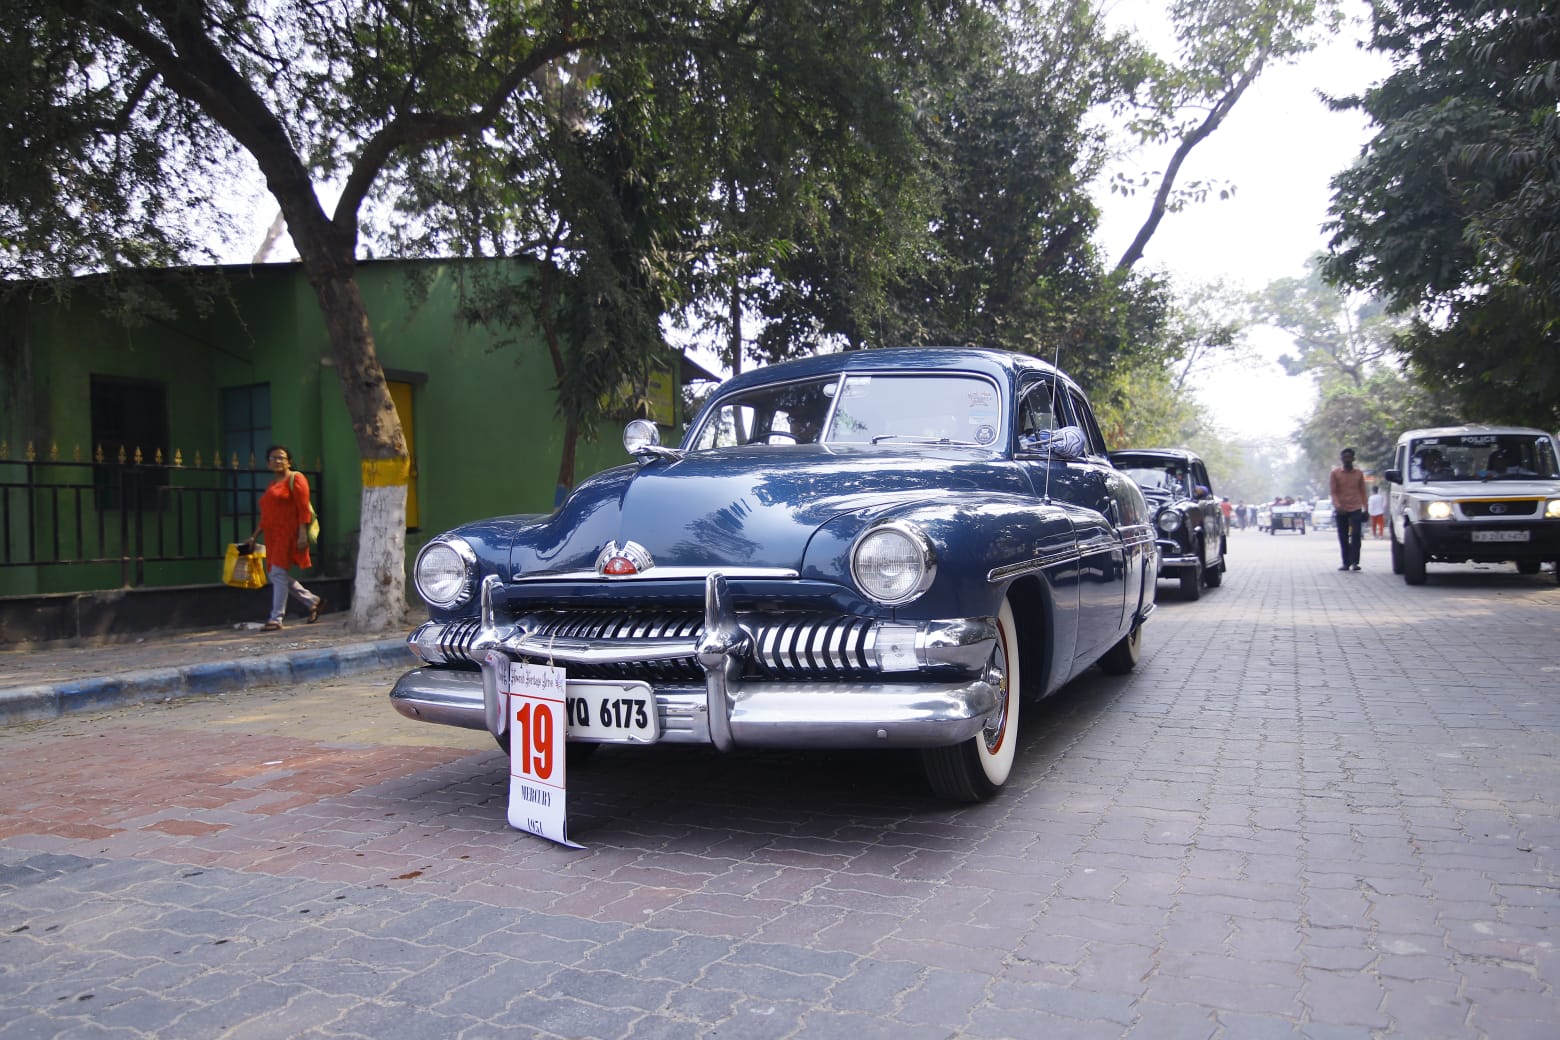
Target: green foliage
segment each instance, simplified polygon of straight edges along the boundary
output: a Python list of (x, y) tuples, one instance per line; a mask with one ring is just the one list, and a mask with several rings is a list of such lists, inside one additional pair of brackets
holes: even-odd
[(1306, 277), (1275, 280), (1257, 294), (1253, 303), (1254, 318), (1286, 333), (1295, 351), (1278, 359), (1289, 375), (1312, 374), (1325, 391), (1340, 383), (1357, 390), (1364, 386), (1369, 376), (1384, 364), (1397, 361), (1392, 340), (1404, 330), (1405, 322), (1389, 314), (1379, 301), (1350, 295), (1324, 283), (1321, 274), (1321, 259), (1315, 256), (1308, 262)]
[(1447, 394), (1465, 418), (1560, 426), (1560, 173), (1560, 10), (1544, 0), (1392, 0), (1378, 5), (1371, 46), (1394, 56), (1395, 71), (1362, 95), (1337, 104), (1366, 112), (1379, 128), (1358, 164), (1334, 178), (1332, 237), (1326, 275), (1344, 284), (1369, 289), (1416, 319), (1400, 340), (1416, 379)]
[(1337, 464), (1338, 453), (1344, 446), (1355, 446), (1360, 466), (1375, 477), (1388, 465), (1397, 437), (1407, 429), (1451, 424), (1459, 421), (1446, 402), (1390, 367), (1374, 371), (1360, 387), (1340, 383), (1325, 391), (1314, 413), (1303, 424), (1297, 438), (1313, 478), (1325, 485), (1326, 474)]
[(1191, 398), (1174, 388), (1165, 365), (1151, 363), (1129, 367), (1119, 367), (1093, 387), (1089, 398), (1110, 449), (1173, 447), (1186, 446), (1203, 424), (1203, 419)]

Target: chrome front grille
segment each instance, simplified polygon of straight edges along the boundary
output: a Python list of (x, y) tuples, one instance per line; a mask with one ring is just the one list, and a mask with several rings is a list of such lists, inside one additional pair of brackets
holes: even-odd
[[(878, 673), (871, 652), (875, 622), (850, 616), (784, 615), (737, 619), (753, 641), (745, 673), (748, 678), (866, 678)], [(533, 643), (552, 638), (632, 644), (635, 640), (663, 638), (697, 638), (705, 625), (701, 613), (628, 613), (606, 610), (581, 610), (532, 614), (518, 620)], [(569, 665), (570, 675), (581, 678), (636, 678), (650, 681), (704, 683), (704, 673), (694, 656), (667, 660), (635, 662), (631, 664)], [(449, 663), (480, 664), (470, 651), (481, 626), (473, 620), (452, 623), (441, 634), (436, 646)]]

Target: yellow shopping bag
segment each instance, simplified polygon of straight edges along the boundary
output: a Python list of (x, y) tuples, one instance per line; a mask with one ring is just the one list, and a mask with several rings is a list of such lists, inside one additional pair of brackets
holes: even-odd
[(266, 569), (266, 553), (264, 545), (256, 545), (232, 543), (227, 546), (223, 568), (223, 583), (239, 588), (256, 589), (264, 587), (267, 582)]

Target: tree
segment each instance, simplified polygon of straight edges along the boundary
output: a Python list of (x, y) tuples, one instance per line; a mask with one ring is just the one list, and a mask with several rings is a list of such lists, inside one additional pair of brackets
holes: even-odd
[(1336, 106), (1364, 111), (1379, 128), (1355, 165), (1334, 177), (1328, 276), (1342, 284), (1372, 291), (1414, 319), (1399, 343), (1417, 380), (1448, 393), (1466, 418), (1556, 426), (1560, 419), (1560, 172), (1560, 10), (1542, 0), (1388, 0), (1377, 5), (1370, 46), (1393, 56), (1396, 71), (1358, 97), (1339, 99)]
[(1312, 475), (1326, 477), (1343, 445), (1355, 446), (1361, 466), (1374, 467), (1390, 454), (1397, 436), (1404, 428), (1450, 421), (1437, 397), (1402, 372), (1402, 358), (1394, 346), (1406, 325), (1402, 318), (1390, 314), (1380, 300), (1332, 287), (1322, 279), (1322, 257), (1310, 259), (1305, 277), (1274, 280), (1254, 297), (1253, 308), (1256, 319), (1288, 335), (1293, 349), (1278, 359), (1290, 376), (1313, 378), (1319, 391), (1317, 404), (1295, 435)]
[[(0, 155), (0, 253), (6, 274), (68, 275), (87, 269), (172, 263), (200, 256), (224, 223), (222, 186), (257, 168), (278, 204), (319, 304), (363, 464), (362, 516), (352, 622), (361, 631), (398, 625), (404, 594), (404, 511), (409, 459), (353, 272), (357, 254), (384, 232), (364, 218), (391, 207), (399, 191), (427, 187), (426, 169), (439, 169), (448, 206), (425, 208), (417, 217), (432, 228), (446, 218), (470, 218), (461, 231), (443, 237), (477, 255), (504, 234), (476, 203), (501, 193), (517, 208), (537, 198), (537, 182), (548, 167), (547, 134), (564, 116), (556, 86), (574, 76), (589, 83), (588, 59), (623, 62), (650, 51), (708, 69), (730, 56), (780, 72), (763, 104), (784, 121), (788, 65), (785, 38), (751, 38), (751, 28), (781, 6), (792, 24), (809, 15), (809, 5), (648, 2), (492, 4), (476, 0), (438, 0), (412, 5), (373, 0), (343, 7), (304, 0), (65, 0), (14, 0), (0, 14)], [(896, 31), (934, 17), (926, 6), (867, 4), (860, 24), (880, 17), (883, 31), (848, 61), (895, 53)], [(321, 203), (325, 187), (340, 189), (333, 210)]]
[(1364, 386), (1370, 374), (1385, 364), (1398, 361), (1392, 341), (1405, 324), (1388, 313), (1381, 301), (1350, 295), (1324, 283), (1321, 274), (1321, 257), (1314, 257), (1308, 262), (1306, 277), (1274, 280), (1258, 294), (1255, 303), (1256, 319), (1289, 335), (1295, 352), (1278, 359), (1289, 375), (1312, 374), (1324, 390), (1340, 382), (1358, 390)]
[[(1223, 123), (1244, 93), (1270, 63), (1289, 61), (1311, 49), (1317, 40), (1339, 23), (1336, 0), (1175, 0), (1167, 9), (1179, 50), (1177, 63), (1148, 59), (1128, 128), (1142, 145), (1175, 143), (1164, 169), (1157, 174), (1157, 183), (1144, 223), (1115, 266), (1122, 271), (1134, 267), (1165, 216), (1192, 201), (1200, 201), (1216, 190), (1224, 198), (1234, 189), (1204, 181), (1180, 183), (1181, 170), (1193, 150)], [(1110, 190), (1130, 195), (1154, 182), (1152, 176), (1136, 181), (1118, 175)]]
[(1155, 352), (1168, 305), (1167, 288), (1156, 279), (1108, 271), (1092, 241), (1099, 214), (1087, 188), (1105, 162), (1107, 141), (1090, 116), (1122, 100), (1136, 79), (1138, 51), (1124, 35), (1108, 32), (1090, 3), (1018, 4), (1011, 18), (975, 38), (951, 67), (943, 90), (918, 98), (918, 123), (932, 180), (926, 234), (885, 285), (886, 305), (877, 312), (875, 327), (838, 330), (851, 342), (872, 332), (878, 339), (911, 344), (980, 343), (1059, 360), (1085, 382)]

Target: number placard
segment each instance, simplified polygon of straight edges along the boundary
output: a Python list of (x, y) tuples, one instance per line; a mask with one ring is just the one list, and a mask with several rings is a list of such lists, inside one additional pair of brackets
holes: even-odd
[(511, 826), (571, 847), (582, 847), (566, 838), (566, 786), (567, 682), (565, 669), (511, 661), (498, 652), (490, 652), (487, 663), (496, 670), (499, 691), (507, 703), (510, 750), (510, 787), (507, 819)]

